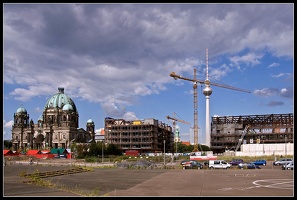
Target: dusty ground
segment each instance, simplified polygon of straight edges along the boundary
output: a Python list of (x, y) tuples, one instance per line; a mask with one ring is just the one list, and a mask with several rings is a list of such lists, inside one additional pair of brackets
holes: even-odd
[[(27, 179), (19, 176), (20, 172), (32, 173), (37, 170), (41, 172), (62, 169), (68, 169), (71, 167), (64, 164), (56, 165), (29, 165), (24, 163), (22, 164), (7, 165), (3, 167), (4, 181), (4, 196), (40, 196), (44, 197), (49, 196), (208, 196), (290, 196), (294, 196), (293, 184), (294, 180), (293, 171), (289, 170), (283, 170), (278, 166), (266, 165), (262, 169), (242, 170), (236, 170), (232, 169), (224, 170), (193, 170), (171, 169), (134, 169), (112, 168), (98, 168), (94, 167), (94, 171), (44, 178), (58, 185), (61, 190), (33, 185), (24, 183)], [(64, 188), (67, 188), (70, 192), (66, 192)]]

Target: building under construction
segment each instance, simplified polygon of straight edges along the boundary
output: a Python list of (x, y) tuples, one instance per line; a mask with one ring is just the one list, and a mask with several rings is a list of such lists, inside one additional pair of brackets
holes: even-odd
[(107, 117), (105, 120), (105, 142), (109, 144), (113, 144), (119, 147), (122, 151), (124, 153), (129, 150), (136, 150), (140, 153), (161, 153), (165, 151), (167, 153), (174, 153), (174, 134), (172, 131), (172, 127), (155, 119), (150, 118), (150, 119), (139, 120), (127, 121), (123, 119), (116, 119)]
[(243, 144), (261, 143), (265, 144), (280, 143), (293, 143), (294, 136), (293, 121), (293, 113), (289, 113), (287, 114), (277, 114), (255, 115), (236, 116), (232, 116), (212, 117), (211, 130), (211, 150), (215, 153), (222, 153), (229, 150), (240, 150), (240, 145)]

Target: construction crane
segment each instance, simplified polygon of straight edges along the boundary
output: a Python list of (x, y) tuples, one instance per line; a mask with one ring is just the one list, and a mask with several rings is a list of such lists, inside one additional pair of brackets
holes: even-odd
[(176, 136), (176, 121), (186, 124), (190, 124), (190, 123), (180, 119), (178, 119), (175, 117), (176, 113), (174, 111), (174, 117), (166, 116), (167, 119), (173, 120), (173, 131), (175, 135), (176, 150), (177, 152), (177, 142), (179, 142), (179, 135)]
[(198, 83), (203, 84), (206, 86), (203, 92), (206, 97), (207, 102), (206, 109), (206, 145), (210, 147), (210, 133), (209, 112), (209, 106), (208, 101), (210, 96), (212, 92), (212, 90), (209, 85), (211, 85), (228, 89), (230, 89), (244, 92), (251, 93), (250, 91), (234, 87), (224, 84), (219, 84), (214, 82), (210, 82), (208, 78), (208, 49), (206, 49), (206, 81), (200, 80), (199, 81), (196, 77), (196, 70), (194, 67), (194, 77), (193, 79), (180, 76), (180, 75), (175, 74), (175, 72), (173, 72), (169, 75), (172, 77), (176, 80), (179, 79), (190, 81), (194, 83), (193, 85), (194, 95), (194, 150), (192, 151), (198, 151), (198, 109), (197, 111), (198, 104), (197, 85)]
[(244, 137), (248, 131), (248, 130), (250, 127), (250, 125), (246, 125), (245, 129), (242, 131), (242, 133), (241, 138), (240, 138), (236, 147), (235, 151), (236, 153), (239, 148), (242, 142)]

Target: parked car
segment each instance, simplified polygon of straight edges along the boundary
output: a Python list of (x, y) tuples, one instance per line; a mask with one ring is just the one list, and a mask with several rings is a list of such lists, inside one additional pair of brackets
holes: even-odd
[(179, 163), (182, 165), (183, 165), (187, 162), (190, 162), (190, 160), (183, 160)]
[(232, 165), (228, 163), (224, 160), (209, 160), (208, 168), (209, 167), (211, 169), (229, 169), (231, 166)]
[(234, 159), (228, 163), (232, 165), (237, 165), (241, 163), (243, 163), (243, 159)]
[(252, 163), (256, 165), (264, 165), (265, 167), (266, 163), (266, 160), (262, 159), (257, 159), (259, 160), (256, 160), (250, 163)]
[(258, 165), (256, 165), (252, 163), (239, 163), (238, 166), (239, 169), (260, 169), (262, 168)]
[(183, 164), (183, 169), (202, 169), (204, 165), (201, 163), (195, 160), (190, 160), (192, 161), (189, 161)]
[(287, 164), (282, 165), (282, 169), (285, 170), (294, 170), (294, 162), (293, 161)]
[(273, 162), (273, 165), (284, 165), (289, 163), (293, 161), (292, 160), (291, 158), (280, 158), (282, 159)]

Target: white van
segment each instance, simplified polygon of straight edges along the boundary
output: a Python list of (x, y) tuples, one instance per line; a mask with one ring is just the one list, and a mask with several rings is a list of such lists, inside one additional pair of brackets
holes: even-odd
[(207, 166), (211, 169), (229, 169), (231, 166), (232, 165), (223, 160), (209, 160), (209, 165)]

